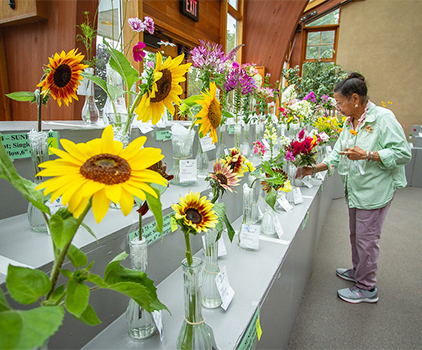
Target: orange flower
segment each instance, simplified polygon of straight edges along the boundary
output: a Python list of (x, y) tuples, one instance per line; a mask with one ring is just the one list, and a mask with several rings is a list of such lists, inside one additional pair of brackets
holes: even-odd
[(358, 135), (356, 134), (358, 133), (354, 130), (350, 130), (350, 134), (354, 136)]

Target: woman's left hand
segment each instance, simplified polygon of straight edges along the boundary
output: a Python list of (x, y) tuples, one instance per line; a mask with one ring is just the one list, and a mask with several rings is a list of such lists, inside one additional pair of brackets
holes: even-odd
[(352, 148), (348, 148), (344, 151), (338, 152), (342, 155), (346, 155), (350, 160), (359, 160), (366, 159), (367, 153), (366, 151), (362, 149), (358, 146), (356, 146)]

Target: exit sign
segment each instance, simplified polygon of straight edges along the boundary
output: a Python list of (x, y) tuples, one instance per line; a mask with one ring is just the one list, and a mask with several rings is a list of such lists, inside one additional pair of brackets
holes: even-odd
[(199, 21), (199, 0), (180, 0), (180, 12), (197, 22)]

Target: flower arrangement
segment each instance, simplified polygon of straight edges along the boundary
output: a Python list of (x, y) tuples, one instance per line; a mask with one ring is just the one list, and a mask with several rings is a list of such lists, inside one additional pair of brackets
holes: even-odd
[[(337, 117), (335, 115), (334, 117), (330, 116), (320, 116), (322, 117), (318, 117), (314, 122), (313, 125), (317, 130), (321, 137), (323, 142), (336, 141), (342, 129)], [(321, 135), (323, 134), (327, 135), (328, 139), (328, 140), (323, 136)]]
[(301, 165), (308, 166), (312, 166), (316, 161), (316, 151), (315, 147), (320, 143), (321, 139), (318, 135), (314, 135), (313, 137), (305, 136), (305, 131), (303, 130), (299, 133), (298, 140), (292, 140), (290, 145), (286, 146), (285, 150), (285, 154), (286, 160), (293, 162), (297, 166)]
[[(83, 222), (91, 208), (96, 222), (100, 222), (106, 215), (111, 201), (119, 204), (124, 216), (132, 211), (135, 197), (146, 200), (151, 208), (160, 206), (160, 198), (159, 191), (153, 188), (151, 184), (166, 185), (167, 181), (158, 173), (147, 168), (164, 158), (160, 149), (142, 148), (147, 137), (138, 137), (125, 148), (121, 142), (113, 140), (113, 129), (109, 126), (103, 130), (101, 138), (77, 144), (65, 139), (60, 139), (63, 150), (51, 148), (57, 159), (39, 164), (44, 169), (38, 175), (52, 177), (37, 186), (30, 181), (19, 176), (4, 148), (0, 144), (0, 177), (5, 178), (29, 201), (43, 212), (50, 231), (54, 255), (54, 265), (50, 276), (37, 269), (9, 265), (6, 280), (6, 285), (11, 297), (20, 304), (29, 305), (38, 302), (39, 306), (29, 310), (14, 310), (7, 302), (1, 290), (0, 327), (2, 348), (31, 348), (43, 345), (45, 341), (55, 333), (61, 324), (66, 310), (78, 320), (92, 326), (101, 323), (89, 302), (91, 292), (97, 289), (106, 289), (115, 291), (130, 297), (148, 312), (167, 308), (158, 300), (153, 282), (142, 272), (124, 268), (119, 262), (128, 256), (125, 252), (121, 253), (108, 264), (103, 277), (90, 272), (94, 262), (88, 263), (87, 255), (71, 243), (80, 226), (84, 226), (91, 234), (96, 236)], [(64, 206), (51, 216), (49, 208), (43, 203), (43, 194), (39, 189), (44, 189), (44, 195), (51, 195), (51, 202), (61, 196)], [(74, 271), (61, 269), (66, 257), (73, 264)], [(60, 273), (66, 278), (66, 283), (58, 286), (57, 283)], [(156, 218), (163, 217), (161, 211), (153, 211)], [(88, 282), (94, 285), (91, 289)]]
[(184, 235), (186, 247), (185, 255), (189, 266), (192, 265), (192, 251), (190, 241), (190, 234), (196, 235), (196, 234), (216, 226), (218, 217), (214, 210), (213, 211), (214, 204), (204, 196), (200, 198), (200, 194), (198, 191), (195, 195), (192, 191), (180, 198), (180, 202), (171, 206), (175, 213), (173, 216), (177, 223), (180, 227)]

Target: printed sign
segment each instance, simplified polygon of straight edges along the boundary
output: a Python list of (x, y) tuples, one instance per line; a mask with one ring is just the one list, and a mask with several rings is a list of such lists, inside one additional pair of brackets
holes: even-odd
[(197, 22), (199, 21), (199, 0), (180, 0), (180, 12), (193, 20)]

